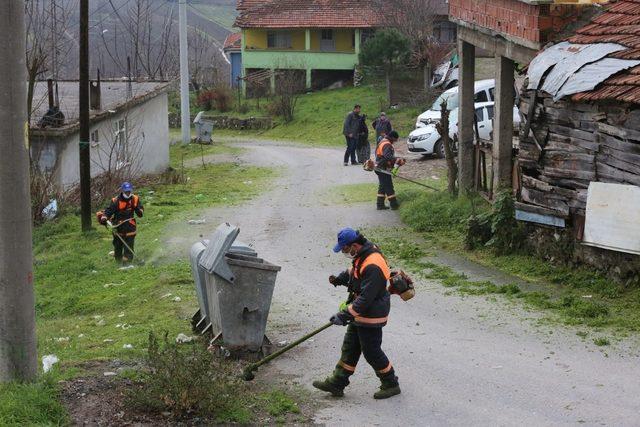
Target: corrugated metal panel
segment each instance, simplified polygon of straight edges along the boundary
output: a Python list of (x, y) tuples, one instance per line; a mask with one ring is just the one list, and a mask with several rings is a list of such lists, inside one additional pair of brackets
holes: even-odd
[(638, 225), (640, 208), (640, 187), (630, 185), (612, 184), (597, 182), (591, 182), (588, 191), (584, 236), (583, 243), (588, 245), (627, 253), (640, 254), (640, 229)]
[(600, 44), (580, 45), (573, 44), (565, 49), (565, 56), (555, 65), (546, 78), (541, 89), (555, 97), (558, 92), (567, 79), (585, 65), (598, 60), (613, 52), (625, 49), (625, 47), (618, 44), (610, 43), (598, 43)]
[(529, 80), (528, 89), (537, 89), (541, 79), (548, 69), (555, 65), (559, 61), (566, 56), (566, 50), (571, 46), (571, 43), (565, 42), (561, 42), (546, 49), (537, 55), (529, 64), (527, 74)]
[(625, 60), (610, 58), (605, 58), (594, 63), (588, 64), (583, 67), (577, 72), (571, 75), (560, 89), (554, 96), (554, 100), (557, 101), (563, 97), (581, 92), (592, 90), (598, 85), (611, 76), (623, 70), (636, 66), (640, 64), (640, 60)]

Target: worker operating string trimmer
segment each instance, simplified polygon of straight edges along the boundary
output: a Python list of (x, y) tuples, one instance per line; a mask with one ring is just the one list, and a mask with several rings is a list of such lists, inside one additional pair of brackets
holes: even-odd
[(133, 249), (137, 230), (137, 226), (135, 216), (139, 217), (143, 217), (143, 206), (140, 200), (139, 196), (133, 194), (133, 187), (128, 181), (121, 185), (121, 191), (119, 195), (113, 198), (108, 206), (102, 211), (97, 212), (96, 216), (100, 224), (106, 226), (111, 229), (113, 235), (114, 257), (116, 261), (125, 265), (132, 262), (135, 254)]
[[(368, 171), (374, 171), (378, 177), (379, 183), (377, 198), (377, 209), (382, 210), (391, 209), (395, 210), (399, 208), (399, 203), (396, 196), (393, 181), (393, 177), (399, 178), (430, 189), (438, 191), (438, 189), (402, 176), (398, 175), (399, 168), (406, 163), (405, 159), (396, 157), (393, 145), (398, 140), (399, 136), (396, 131), (391, 131), (388, 136), (380, 141), (376, 149), (375, 163), (373, 160), (367, 160), (364, 164), (364, 169)], [(389, 207), (384, 203), (387, 198), (389, 201)]]

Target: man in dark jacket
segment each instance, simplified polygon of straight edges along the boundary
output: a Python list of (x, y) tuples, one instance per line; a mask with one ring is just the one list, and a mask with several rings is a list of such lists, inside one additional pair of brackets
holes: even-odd
[(388, 209), (385, 204), (385, 198), (388, 199), (391, 209), (395, 210), (399, 208), (399, 204), (396, 197), (392, 177), (390, 173), (395, 172), (396, 168), (405, 164), (405, 160), (401, 158), (396, 157), (393, 145), (400, 137), (396, 131), (391, 131), (388, 136), (380, 141), (376, 149), (376, 168), (386, 172), (386, 173), (375, 170), (378, 177), (379, 183), (377, 198), (377, 210), (383, 210)]
[(338, 241), (333, 250), (344, 254), (352, 260), (352, 267), (336, 276), (330, 276), (329, 281), (335, 286), (346, 286), (349, 290), (349, 298), (338, 313), (331, 317), (330, 321), (337, 325), (348, 325), (344, 338), (340, 358), (332, 375), (322, 381), (315, 381), (312, 386), (340, 398), (344, 394), (344, 389), (349, 383), (349, 377), (354, 373), (361, 354), (372, 367), (381, 381), (380, 390), (373, 394), (375, 399), (383, 399), (391, 397), (401, 392), (395, 371), (381, 347), (382, 341), (382, 328), (386, 325), (390, 309), (390, 295), (386, 287), (390, 277), (390, 269), (379, 249), (356, 230), (346, 227), (338, 233)]
[(369, 143), (369, 134), (368, 127), (366, 123), (366, 115), (361, 115), (359, 132), (358, 137), (358, 142), (356, 154), (358, 163), (363, 163), (370, 159), (371, 153), (371, 149)]
[(381, 112), (379, 116), (372, 124), (372, 126), (376, 133), (376, 142), (379, 142), (379, 137), (389, 135), (392, 130), (392, 125), (387, 117), (385, 112)]
[(133, 194), (133, 186), (128, 182), (124, 182), (121, 186), (121, 191), (118, 197), (113, 198), (110, 203), (104, 210), (97, 213), (97, 218), (101, 225), (109, 226), (113, 233), (114, 256), (117, 261), (125, 264), (131, 262), (134, 256), (133, 250), (137, 231), (137, 226), (134, 214), (142, 218), (144, 209), (142, 204), (138, 196)]
[(356, 156), (356, 152), (361, 121), (360, 114), (361, 109), (360, 105), (355, 105), (353, 110), (346, 116), (343, 127), (343, 133), (346, 139), (347, 147), (344, 156), (344, 165), (347, 166), (350, 158), (352, 166), (353, 165), (357, 164)]

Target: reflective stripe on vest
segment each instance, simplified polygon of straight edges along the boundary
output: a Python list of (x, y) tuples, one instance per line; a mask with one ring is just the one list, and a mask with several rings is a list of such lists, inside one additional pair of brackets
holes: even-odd
[(387, 139), (383, 139), (378, 145), (378, 146), (376, 149), (376, 156), (379, 157), (383, 157), (383, 153), (384, 149), (387, 145), (391, 145), (391, 142)]
[(355, 278), (359, 279), (363, 271), (370, 265), (375, 265), (379, 267), (383, 273), (386, 280), (390, 280), (390, 269), (386, 261), (382, 255), (378, 252), (373, 252), (365, 258), (365, 259), (353, 272)]

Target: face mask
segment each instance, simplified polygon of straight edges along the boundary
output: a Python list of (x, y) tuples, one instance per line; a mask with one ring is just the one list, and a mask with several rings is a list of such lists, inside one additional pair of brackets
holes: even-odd
[(356, 257), (357, 253), (357, 251), (351, 249), (347, 252), (342, 252), (344, 256), (348, 259), (352, 260)]
[(132, 194), (133, 193), (122, 193), (124, 199), (128, 199), (127, 200), (131, 198)]

